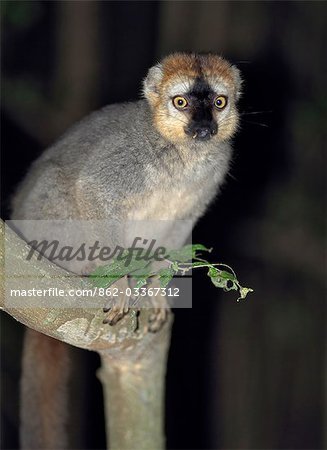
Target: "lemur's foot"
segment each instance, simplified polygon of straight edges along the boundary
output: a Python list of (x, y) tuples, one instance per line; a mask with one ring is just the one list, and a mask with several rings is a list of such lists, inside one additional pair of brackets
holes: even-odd
[[(150, 306), (148, 323), (145, 330), (155, 333), (159, 331), (167, 320), (170, 310), (166, 298), (158, 294), (157, 296), (139, 297), (135, 298), (127, 295), (126, 292), (127, 287), (133, 290), (134, 280), (125, 277), (115, 282), (112, 288), (112, 293), (117, 292), (117, 296), (113, 296), (109, 298), (108, 305), (103, 310), (106, 316), (102, 322), (111, 326), (116, 324), (130, 311), (131, 307), (138, 312), (142, 309), (142, 305), (139, 300), (141, 300), (145, 302), (144, 306), (147, 310)], [(150, 287), (157, 287), (156, 282), (152, 282)]]
[(103, 321), (104, 324), (114, 325), (120, 320), (128, 313), (129, 309), (122, 300), (123, 299), (118, 299), (118, 301), (114, 300), (113, 303), (114, 303), (112, 307), (110, 308), (104, 308), (103, 311), (107, 314)]
[[(148, 332), (158, 332), (166, 322), (170, 313), (170, 309), (166, 297), (159, 295), (148, 298), (153, 309), (149, 310), (151, 311), (149, 318), (148, 325)], [(151, 287), (157, 288), (161, 286), (157, 280), (151, 280)]]

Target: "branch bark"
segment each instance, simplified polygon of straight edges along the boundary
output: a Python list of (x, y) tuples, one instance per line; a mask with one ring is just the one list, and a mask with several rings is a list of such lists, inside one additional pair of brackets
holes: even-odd
[(109, 447), (119, 449), (141, 448), (162, 449), (164, 445), (163, 420), (163, 399), (166, 361), (170, 338), (172, 319), (170, 314), (167, 322), (157, 334), (147, 332), (147, 326), (150, 310), (140, 310), (138, 331), (135, 330), (135, 316), (132, 312), (111, 329), (102, 323), (103, 313), (101, 309), (73, 308), (74, 303), (79, 299), (72, 297), (64, 308), (43, 307), (39, 308), (24, 307), (14, 308), (6, 303), (5, 250), (9, 254), (15, 265), (15, 289), (27, 289), (25, 273), (34, 275), (30, 282), (36, 288), (43, 288), (47, 280), (59, 288), (68, 289), (92, 288), (92, 285), (80, 277), (73, 277), (66, 271), (47, 260), (38, 260), (34, 254), (29, 262), (26, 258), (31, 248), (11, 230), (1, 221), (0, 228), (0, 268), (1, 272), (0, 287), (0, 308), (28, 327), (74, 346), (99, 352), (103, 364), (99, 376), (104, 386), (107, 438), (109, 435)]
[[(104, 391), (107, 434), (110, 438), (110, 448), (116, 450), (133, 449), (163, 449), (165, 445), (163, 429), (164, 417), (164, 384), (170, 331), (167, 326), (160, 335), (155, 335), (151, 344), (142, 354), (132, 361), (128, 358), (123, 359), (113, 358), (107, 353), (103, 351), (100, 352), (102, 364), (99, 375)], [(116, 405), (114, 415), (112, 409), (112, 405)]]

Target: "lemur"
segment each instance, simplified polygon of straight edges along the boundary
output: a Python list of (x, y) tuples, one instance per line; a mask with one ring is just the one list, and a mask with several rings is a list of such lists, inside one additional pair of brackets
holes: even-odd
[[(227, 173), (232, 151), (230, 141), (238, 126), (237, 102), (241, 91), (241, 78), (238, 69), (221, 57), (211, 54), (193, 54), (175, 53), (165, 58), (149, 70), (143, 84), (144, 99), (134, 102), (110, 105), (96, 111), (75, 125), (35, 161), (12, 201), (12, 219), (101, 219), (106, 218), (122, 220), (190, 219), (195, 223), (215, 196)], [(27, 328), (24, 347), (22, 389), (22, 444), (24, 448), (66, 448), (68, 443), (57, 437), (64, 432), (64, 412), (68, 410), (65, 388), (51, 399), (51, 407), (40, 396), (40, 392), (46, 393), (62, 380), (63, 372), (68, 379), (68, 346)], [(123, 315), (109, 310), (107, 323), (114, 324)], [(54, 416), (63, 416), (60, 423)]]

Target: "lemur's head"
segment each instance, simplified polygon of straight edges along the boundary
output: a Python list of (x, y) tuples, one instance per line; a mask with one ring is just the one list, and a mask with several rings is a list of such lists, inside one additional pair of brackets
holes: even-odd
[(236, 103), (240, 95), (241, 79), (238, 69), (219, 56), (211, 54), (192, 54), (176, 53), (167, 57), (160, 63), (150, 69), (144, 81), (144, 94), (152, 109), (155, 125), (161, 134), (170, 141), (183, 143), (192, 140), (199, 142), (215, 139), (221, 141), (229, 139), (235, 132), (238, 122), (238, 115), (236, 107)]

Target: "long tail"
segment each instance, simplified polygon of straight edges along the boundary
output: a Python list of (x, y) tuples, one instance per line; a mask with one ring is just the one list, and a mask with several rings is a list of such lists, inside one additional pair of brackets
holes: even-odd
[(71, 364), (69, 356), (69, 346), (59, 341), (30, 329), (26, 329), (23, 354), (21, 386), (20, 436), (22, 449), (68, 449), (67, 427), (68, 419), (68, 383), (71, 371)]

